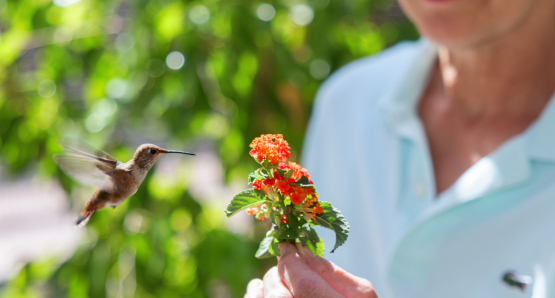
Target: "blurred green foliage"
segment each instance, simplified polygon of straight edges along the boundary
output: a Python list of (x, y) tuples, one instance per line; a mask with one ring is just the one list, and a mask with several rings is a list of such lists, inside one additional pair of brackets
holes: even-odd
[[(123, 160), (129, 160), (139, 140), (148, 140), (177, 149), (196, 150), (206, 143), (217, 150), (225, 169), (226, 181), (246, 180), (247, 175), (256, 165), (247, 154), (250, 140), (263, 133), (282, 133), (289, 142), (297, 159), (314, 96), (321, 82), (335, 69), (357, 58), (373, 54), (401, 40), (418, 38), (416, 31), (403, 17), (397, 5), (386, 0), (317, 0), (295, 1), (208, 0), (202, 1), (156, 0), (113, 1), (98, 0), (0, 0), (0, 166), (3, 173), (13, 177), (25, 171), (35, 172), (44, 177), (57, 177), (69, 193), (79, 188), (52, 162), (52, 155), (61, 151), (58, 141), (62, 135), (78, 134)], [(276, 260), (262, 261), (252, 257), (266, 228), (257, 224), (252, 237), (246, 238), (227, 231), (221, 217), (223, 210), (216, 210), (190, 195), (186, 174), (179, 183), (151, 172), (136, 195), (116, 209), (95, 213), (88, 227), (86, 241), (67, 262), (58, 267), (56, 260), (46, 260), (26, 265), (14, 279), (3, 285), (1, 297), (242, 297), (248, 280), (262, 275)]]

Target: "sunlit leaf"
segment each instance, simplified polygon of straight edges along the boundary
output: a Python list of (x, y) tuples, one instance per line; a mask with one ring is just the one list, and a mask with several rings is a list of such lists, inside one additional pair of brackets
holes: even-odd
[(265, 203), (267, 199), (266, 195), (262, 192), (252, 189), (247, 190), (243, 191), (238, 194), (234, 196), (230, 203), (226, 208), (225, 212), (226, 212), (227, 217), (230, 217), (242, 210)]
[(260, 245), (255, 255), (255, 257), (260, 259), (267, 258), (271, 257), (272, 255), (269, 251), (270, 246), (274, 240), (274, 237), (272, 236), (268, 237), (267, 235), (260, 243)]
[(348, 223), (344, 217), (339, 210), (331, 206), (329, 202), (320, 201), (320, 206), (324, 209), (323, 213), (316, 216), (316, 224), (323, 227), (330, 229), (334, 231), (336, 236), (336, 241), (334, 247), (331, 252), (333, 253), (335, 250), (345, 242), (348, 236), (350, 227)]

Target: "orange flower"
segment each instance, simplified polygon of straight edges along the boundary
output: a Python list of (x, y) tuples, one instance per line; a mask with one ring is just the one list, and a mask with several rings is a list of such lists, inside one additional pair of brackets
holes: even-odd
[(323, 213), (323, 209), (320, 205), (319, 203), (316, 203), (314, 211), (314, 213), (318, 214), (322, 214)]
[(287, 215), (285, 214), (281, 214), (280, 219), (281, 222), (287, 224), (288, 222)]
[(259, 204), (261, 205), (254, 206), (246, 209), (247, 214), (252, 215), (254, 215), (256, 219), (262, 221), (267, 217), (269, 216), (269, 211), (266, 205), (267, 204)]
[(292, 193), (288, 195), (290, 199), (293, 204), (297, 205), (306, 200), (311, 203), (317, 201), (317, 197), (315, 193), (314, 192), (314, 188), (312, 187), (295, 186), (291, 186), (289, 187), (292, 189)]
[(259, 213), (259, 209), (258, 206), (254, 206), (256, 207), (251, 207), (246, 209), (247, 214), (251, 215), (255, 215)]
[(308, 202), (303, 203), (303, 212), (306, 216), (310, 218), (314, 221), (316, 221), (316, 215), (318, 214), (322, 214), (323, 212), (323, 208), (319, 205), (321, 204), (317, 203), (313, 206), (311, 206), (312, 204), (312, 202)]
[(254, 206), (246, 209), (247, 214), (252, 215), (256, 215), (260, 213), (261, 209), (266, 208), (266, 205), (264, 204), (259, 204), (261, 205)]
[(290, 148), (287, 142), (283, 138), (282, 134), (266, 134), (254, 139), (250, 146), (252, 148), (249, 153), (252, 156), (259, 162), (261, 162), (266, 159), (272, 164), (276, 164), (280, 162), (285, 162), (290, 156)]

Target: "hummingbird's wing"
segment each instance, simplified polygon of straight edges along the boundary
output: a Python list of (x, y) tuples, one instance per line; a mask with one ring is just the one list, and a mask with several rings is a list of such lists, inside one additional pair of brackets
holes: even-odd
[[(67, 151), (53, 156), (54, 160), (63, 171), (75, 180), (83, 184), (100, 188), (106, 190), (110, 190), (113, 186), (111, 175), (116, 169), (116, 167), (119, 162), (105, 152), (97, 149), (91, 145), (82, 141), (77, 142), (64, 142), (63, 146)], [(92, 150), (96, 154), (90, 153)]]
[(107, 160), (116, 161), (117, 163), (117, 160), (106, 152), (99, 149), (93, 145), (87, 142), (82, 139), (75, 137), (64, 137), (60, 142), (65, 149), (90, 156), (99, 157)]

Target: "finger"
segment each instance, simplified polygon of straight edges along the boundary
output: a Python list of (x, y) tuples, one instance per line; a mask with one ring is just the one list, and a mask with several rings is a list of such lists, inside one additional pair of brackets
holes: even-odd
[(372, 285), (368, 280), (355, 276), (347, 272), (333, 263), (315, 255), (308, 247), (302, 247), (300, 243), (297, 243), (297, 248), (303, 258), (308, 266), (317, 273), (339, 294), (346, 298), (370, 297), (377, 298)]
[(279, 245), (281, 257), (278, 263), (278, 271), (281, 279), (295, 298), (319, 297), (326, 298), (337, 298), (341, 297), (338, 293), (331, 288), (321, 276), (309, 267), (293, 245), (289, 243), (283, 243)]
[(248, 283), (247, 288), (246, 294), (245, 294), (244, 298), (264, 298), (263, 285), (263, 281), (260, 279), (253, 279)]
[(291, 293), (283, 283), (279, 276), (278, 272), (278, 268), (274, 266), (264, 275), (263, 282), (263, 293), (265, 298), (293, 298), (293, 295)]

